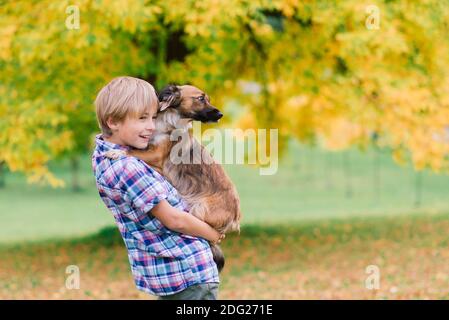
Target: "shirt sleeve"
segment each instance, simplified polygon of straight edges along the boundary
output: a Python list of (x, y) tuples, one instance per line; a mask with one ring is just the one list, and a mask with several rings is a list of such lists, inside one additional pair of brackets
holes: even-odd
[(161, 201), (168, 197), (168, 192), (164, 185), (151, 174), (146, 169), (142, 163), (135, 159), (130, 159), (123, 168), (122, 181), (122, 187), (125, 194), (125, 199), (130, 203), (139, 216), (145, 215), (146, 216), (149, 211)]

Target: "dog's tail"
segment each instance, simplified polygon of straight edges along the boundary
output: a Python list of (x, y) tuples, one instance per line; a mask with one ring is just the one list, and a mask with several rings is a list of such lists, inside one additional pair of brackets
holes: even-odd
[(221, 249), (218, 245), (214, 244), (210, 244), (213, 257), (214, 260), (217, 266), (219, 272), (221, 272), (224, 267), (225, 263), (225, 258), (223, 253)]

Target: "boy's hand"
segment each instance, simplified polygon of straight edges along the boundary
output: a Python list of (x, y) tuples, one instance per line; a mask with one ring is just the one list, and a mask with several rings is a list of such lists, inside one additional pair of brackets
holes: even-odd
[(225, 235), (220, 233), (205, 222), (192, 215), (173, 207), (164, 199), (157, 204), (151, 211), (151, 214), (159, 220), (163, 225), (172, 230), (195, 237), (201, 237), (214, 244), (220, 243), (222, 239), (224, 239)]
[(112, 149), (114, 150), (110, 150), (103, 154), (105, 157), (110, 159), (115, 160), (119, 158), (121, 156), (125, 156), (128, 154), (125, 151), (116, 149)]
[(225, 234), (221, 234), (217, 232), (218, 233), (218, 237), (217, 240), (213, 241), (212, 240), (212, 244), (216, 245), (221, 243), (221, 241), (225, 238)]

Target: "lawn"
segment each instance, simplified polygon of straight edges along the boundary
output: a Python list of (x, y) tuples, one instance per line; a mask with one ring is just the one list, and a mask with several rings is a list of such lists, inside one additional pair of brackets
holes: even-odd
[[(221, 276), (220, 299), (449, 299), (449, 274), (447, 267), (449, 260), (448, 237), (449, 225), (448, 178), (428, 172), (417, 173), (406, 167), (397, 167), (387, 154), (373, 151), (365, 153), (354, 150), (343, 153), (330, 153), (295, 145), (279, 166), (278, 174), (271, 176), (259, 176), (257, 168), (227, 165), (226, 169), (237, 186), (240, 195), (244, 217), (240, 236), (229, 235), (223, 243), (223, 249), (227, 258), (226, 266)], [(83, 158), (79, 179), (83, 188), (80, 192), (26, 184), (23, 176), (9, 173), (6, 177), (6, 187), (0, 191), (0, 224), (4, 227), (0, 236), (0, 298), (69, 299), (151, 299), (152, 297), (135, 289), (129, 268), (126, 251), (110, 214), (99, 198), (90, 169), (89, 154)], [(80, 290), (69, 290), (65, 287), (66, 269), (70, 265), (79, 266), (81, 279)], [(376, 290), (368, 290), (365, 284), (368, 275), (365, 269), (373, 264), (380, 270), (380, 287)], [(69, 182), (70, 176), (67, 162), (50, 164), (58, 176)]]
[[(331, 153), (294, 145), (290, 153), (281, 161), (277, 174), (272, 176), (261, 176), (257, 168), (239, 165), (227, 165), (226, 169), (236, 185), (240, 195), (243, 215), (243, 225), (250, 224), (270, 225), (285, 222), (298, 222), (308, 220), (376, 216), (395, 216), (403, 214), (449, 212), (449, 203), (446, 199), (449, 191), (449, 180), (447, 176), (440, 176), (429, 172), (417, 173), (407, 167), (398, 167), (387, 154), (372, 151), (365, 153), (355, 150), (342, 153)], [(84, 236), (114, 224), (113, 218), (98, 196), (90, 165), (90, 155), (85, 155), (82, 159), (79, 179), (83, 189), (79, 192), (73, 192), (70, 188), (56, 189), (46, 186), (27, 185), (23, 176), (9, 173), (6, 177), (6, 188), (0, 190), (0, 224), (7, 226), (0, 234), (0, 243), (5, 243)], [(70, 174), (67, 161), (50, 165), (56, 174), (70, 185)], [(415, 205), (419, 199), (419, 208)]]
[[(288, 225), (268, 226), (247, 225), (243, 227), (241, 236), (228, 236), (222, 247), (227, 257), (225, 269), (221, 275), (220, 299), (445, 299), (449, 298), (449, 274), (447, 267), (449, 260), (448, 237), (449, 225), (448, 214), (421, 216), (358, 219), (306, 221)], [(63, 241), (8, 245), (0, 249), (2, 260), (0, 271), (0, 298), (69, 299), (151, 299), (152, 297), (135, 289), (131, 275), (124, 246), (116, 228), (108, 227), (100, 232), (88, 237)], [(65, 287), (66, 267), (74, 264), (80, 269), (80, 289), (69, 290)], [(369, 290), (365, 284), (367, 277), (366, 268), (372, 264), (379, 268), (379, 289)]]

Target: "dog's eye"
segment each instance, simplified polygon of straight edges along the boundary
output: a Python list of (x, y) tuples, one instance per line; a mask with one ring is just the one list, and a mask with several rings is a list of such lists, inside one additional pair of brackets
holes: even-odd
[(204, 96), (200, 96), (199, 98), (198, 96), (198, 100), (202, 102), (204, 102), (205, 101), (205, 97)]

